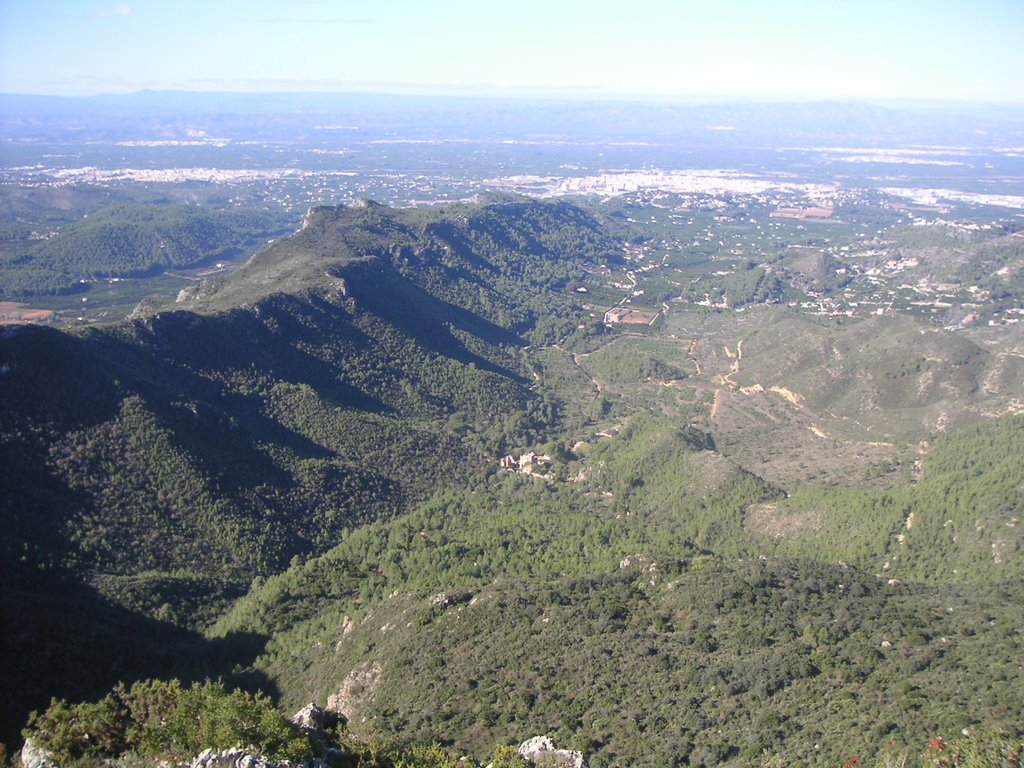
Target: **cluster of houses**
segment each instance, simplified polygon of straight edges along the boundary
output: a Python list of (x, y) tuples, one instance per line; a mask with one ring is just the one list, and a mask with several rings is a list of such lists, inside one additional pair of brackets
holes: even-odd
[(500, 459), (500, 464), (501, 468), (511, 471), (518, 471), (528, 475), (533, 474), (539, 470), (548, 469), (551, 465), (551, 456), (543, 454), (538, 454), (532, 451), (528, 451), (521, 454), (511, 454)]

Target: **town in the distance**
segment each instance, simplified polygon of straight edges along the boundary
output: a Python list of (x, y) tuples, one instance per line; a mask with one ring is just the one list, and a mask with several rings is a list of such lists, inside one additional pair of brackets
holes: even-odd
[(334, 766), (338, 768), (723, 767), (1024, 765), (1024, 525), (1024, 111), (1008, 106), (823, 102), (717, 103), (524, 100), (359, 94), (142, 93), (81, 98), (0, 95), (0, 616), (0, 658), (9, 661), (0, 708), (0, 766)]
[[(280, 235), (296, 229), (309, 206), (370, 199), (395, 207), (437, 205), (502, 192), (579, 201), (631, 232), (622, 264), (591, 274), (576, 287), (582, 303), (611, 323), (650, 322), (667, 307), (699, 306), (740, 311), (754, 303), (784, 303), (808, 313), (843, 316), (905, 312), (922, 316), (945, 328), (1016, 323), (1024, 313), (1019, 268), (1011, 254), (1024, 222), (1024, 150), (1012, 145), (1012, 122), (999, 112), (963, 115), (934, 109), (928, 131), (912, 136), (882, 128), (874, 146), (851, 146), (859, 118), (878, 120), (879, 108), (828, 105), (802, 110), (807, 123), (787, 124), (773, 136), (760, 126), (758, 105), (714, 111), (685, 106), (651, 113), (650, 121), (608, 129), (609, 105), (594, 104), (589, 122), (569, 121), (564, 134), (547, 131), (558, 104), (526, 103), (512, 125), (501, 122), (502, 104), (468, 99), (444, 112), (442, 100), (415, 102), (402, 113), (388, 97), (333, 97), (315, 108), (302, 98), (280, 116), (211, 113), (206, 100), (154, 121), (128, 96), (109, 104), (98, 98), (81, 100), (83, 115), (36, 116), (58, 107), (7, 96), (0, 185), (4, 203), (0, 247), (0, 321), (69, 324), (116, 320), (141, 302), (163, 303), (202, 278), (233, 269), (250, 256), (267, 228)], [(46, 244), (80, 228), (89, 215), (114, 204), (196, 205), (271, 213), (275, 225), (234, 234), (220, 256), (202, 254), (146, 269), (83, 268), (73, 284), (41, 286), (17, 277), (47, 267)], [(426, 123), (417, 118), (430, 109), (448, 117)], [(685, 152), (673, 140), (678, 133), (691, 138)], [(960, 144), (927, 144), (950, 135)], [(890, 118), (896, 127), (904, 113), (893, 110)], [(785, 104), (759, 108), (776, 114)]]

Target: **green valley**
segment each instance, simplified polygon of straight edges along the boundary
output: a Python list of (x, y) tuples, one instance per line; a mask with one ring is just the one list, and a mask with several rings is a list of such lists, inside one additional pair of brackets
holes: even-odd
[[(26, 733), (92, 766), (167, 749), (188, 760), (189, 734), (154, 735), (140, 711), (203, 712), (217, 749), (243, 738), (217, 718), (230, 711), (265, 722), (269, 754), (307, 759), (311, 747), (273, 714), (261, 691), (289, 714), (313, 701), (344, 719), (336, 765), (452, 765), (464, 754), (485, 762), (501, 748), (546, 733), (591, 765), (868, 765), (922, 752), (930, 739), (1013, 746), (1024, 711), (1024, 348), (1016, 318), (1021, 257), (1014, 229), (893, 224), (893, 209), (847, 207), (842, 223), (767, 218), (760, 243), (750, 200), (728, 215), (680, 197), (544, 202), (509, 194), (444, 206), (394, 208), (370, 202), (311, 208), (298, 231), (122, 322), (68, 330), (15, 324), (0, 332), (0, 513), (7, 617), (2, 651), (19, 659), (3, 714), (3, 738), (13, 744), (32, 710), (42, 712)], [(81, 750), (64, 726), (77, 718), (110, 720), (110, 748)]]

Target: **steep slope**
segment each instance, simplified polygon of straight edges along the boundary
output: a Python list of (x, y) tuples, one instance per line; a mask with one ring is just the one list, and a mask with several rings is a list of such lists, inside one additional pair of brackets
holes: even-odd
[(177, 310), (114, 326), (69, 333), (34, 327), (8, 328), (0, 339), (0, 461), (5, 468), (0, 496), (1, 555), (58, 572), (72, 583), (84, 581), (109, 601), (176, 625), (201, 627), (254, 580), (282, 570), (292, 558), (325, 551), (351, 529), (409, 508), (444, 487), (465, 487), (484, 480), (496, 453), (536, 441), (552, 422), (558, 406), (530, 389), (520, 349), (541, 318), (556, 317), (575, 327), (573, 297), (560, 288), (583, 260), (613, 256), (617, 248), (584, 213), (570, 206), (508, 201), (423, 214), (374, 206), (313, 210), (302, 233), (271, 248), (230, 278), (204, 290), (196, 303), (206, 314)]
[[(350, 207), (318, 207), (310, 210), (299, 233), (272, 245), (226, 281), (203, 284), (180, 305), (190, 309), (223, 309), (253, 301), (272, 292), (300, 293), (311, 288), (348, 292), (348, 268), (359, 261), (382, 267), (440, 301), (443, 309), (460, 308), (514, 333), (523, 333), (549, 314), (565, 323), (572, 321), (571, 304), (563, 289), (584, 265), (621, 260), (621, 249), (587, 212), (563, 202), (542, 203), (524, 198), (501, 196), (486, 202), (429, 209), (391, 209), (367, 200)], [(418, 315), (420, 310), (415, 295), (401, 296), (413, 303), (390, 302), (392, 309)], [(390, 300), (388, 292), (374, 292), (379, 299)]]
[(919, 481), (880, 492), (831, 486), (804, 486), (787, 498), (749, 509), (744, 522), (749, 533), (764, 537), (761, 546), (767, 552), (841, 560), (862, 566), (888, 578), (954, 582), (995, 582), (1020, 578), (1024, 568), (1024, 528), (1020, 527), (1024, 501), (1024, 416), (1008, 416), (979, 423), (936, 440), (922, 460)]
[[(551, 733), (556, 741), (587, 753), (591, 765), (751, 765), (761, 760), (765, 751), (816, 764), (838, 764), (852, 755), (876, 756), (888, 740), (897, 750), (981, 724), (1013, 728), (1022, 705), (1019, 622), (1024, 613), (1020, 583), (970, 590), (887, 584), (868, 573), (847, 566), (773, 560), (720, 563), (681, 547), (661, 555), (633, 555), (610, 567), (600, 559), (572, 575), (508, 575), (479, 586), (391, 588), (345, 599), (337, 589), (336, 562), (308, 563), (303, 575), (321, 584), (326, 611), (277, 634), (254, 666), (278, 684), (286, 709), (311, 699), (339, 710), (359, 737), (417, 742), (442, 739), (482, 756), (496, 742), (516, 741), (529, 732)], [(287, 595), (297, 582), (284, 580), (276, 593)]]
[[(358, 530), (333, 550), (266, 582), (237, 603), (211, 633), (220, 639), (249, 628), (272, 639), (251, 669), (273, 681), (289, 707), (311, 699), (340, 708), (356, 734), (388, 740), (450, 739), (461, 748), (482, 754), (493, 744), (538, 731), (592, 754), (592, 764), (748, 765), (766, 750), (811, 762), (840, 763), (852, 754), (874, 755), (887, 740), (902, 748), (979, 723), (1012, 727), (1024, 701), (1019, 696), (1022, 610), (1020, 544), (1015, 519), (1020, 510), (1021, 417), (1008, 417), (937, 440), (919, 483), (883, 493), (811, 487), (789, 498), (714, 453), (709, 436), (659, 418), (637, 417), (617, 435), (597, 442), (561, 483), (511, 475), (489, 488), (440, 495), (416, 512)], [(769, 508), (776, 526), (763, 528)], [(940, 511), (954, 522), (935, 524)]]
[[(13, 329), (3, 338), (4, 450), (12, 472), (6, 498), (9, 518), (20, 521), (11, 536), (65, 560), (133, 570), (195, 568), (212, 557), (231, 573), (276, 571), (293, 554), (315, 550), (345, 527), (390, 514), (449, 476), (460, 485), (482, 466), (475, 454), (502, 451), (511, 438), (527, 443), (543, 403), (525, 385), (518, 347), (541, 315), (573, 317), (571, 298), (557, 290), (580, 259), (613, 247), (577, 209), (528, 203), (466, 208), (425, 217), (368, 204), (356, 209), (314, 209), (302, 233), (260, 255), (248, 268), (203, 293), (221, 303), (230, 294), (261, 291), (254, 272), (272, 270), (274, 288), (293, 287), (298, 293), (268, 292), (249, 305), (206, 316), (177, 311), (77, 335), (36, 328)], [(280, 277), (280, 268), (304, 275), (301, 287)]]

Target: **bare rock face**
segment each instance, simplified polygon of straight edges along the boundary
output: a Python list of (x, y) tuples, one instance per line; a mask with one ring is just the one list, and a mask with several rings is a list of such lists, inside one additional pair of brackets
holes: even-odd
[(303, 730), (312, 740), (321, 753), (328, 758), (342, 758), (342, 753), (337, 747), (333, 746), (327, 734), (328, 729), (338, 726), (340, 716), (336, 712), (328, 711), (310, 703), (290, 717), (291, 722)]
[(267, 761), (240, 749), (217, 751), (208, 748), (191, 761), (189, 768), (279, 768), (279, 763)]
[(586, 768), (586, 762), (581, 752), (569, 750), (557, 749), (553, 741), (548, 736), (537, 736), (526, 741), (521, 744), (518, 751), (522, 757), (538, 766), (543, 766), (547, 768)]
[(357, 703), (363, 699), (372, 695), (381, 674), (381, 665), (375, 662), (371, 665), (351, 671), (343, 681), (337, 694), (328, 697), (326, 711), (336, 713), (347, 721), (352, 719)]
[(308, 733), (320, 733), (326, 728), (328, 721), (327, 713), (322, 709), (311, 702), (293, 715), (290, 719), (291, 722), (301, 728)]
[(209, 749), (201, 753), (189, 764), (188, 768), (328, 768), (327, 764), (320, 759), (316, 759), (308, 765), (304, 763), (295, 765), (287, 761), (271, 761), (241, 749), (236, 749), (217, 751)]
[(22, 748), (20, 756), (23, 768), (58, 768), (57, 762), (53, 755), (47, 750), (35, 743), (30, 737), (25, 742)]

